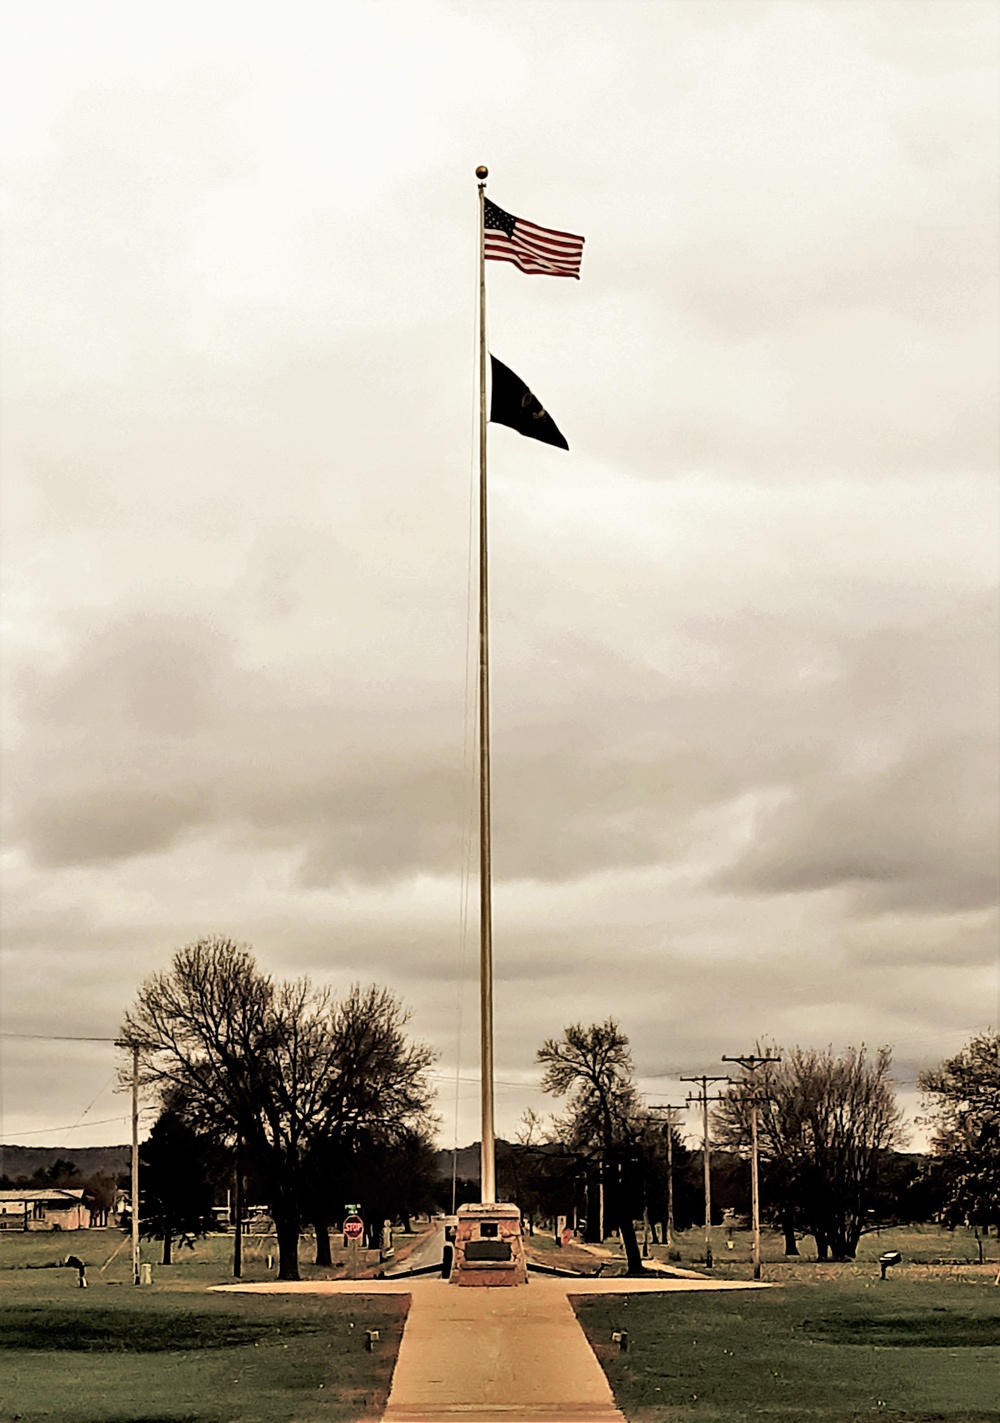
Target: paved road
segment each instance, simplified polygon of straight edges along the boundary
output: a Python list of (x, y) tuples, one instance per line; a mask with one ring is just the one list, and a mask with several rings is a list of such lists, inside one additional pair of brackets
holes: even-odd
[(401, 1272), (430, 1265), (441, 1265), (443, 1258), (444, 1242), (444, 1226), (439, 1222), (399, 1264), (394, 1261), (386, 1268), (385, 1279)]

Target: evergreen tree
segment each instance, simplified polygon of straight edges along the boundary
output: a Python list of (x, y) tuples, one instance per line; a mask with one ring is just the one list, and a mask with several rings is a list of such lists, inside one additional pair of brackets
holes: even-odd
[(1000, 1230), (1000, 1034), (988, 1031), (974, 1037), (958, 1054), (943, 1063), (940, 1068), (922, 1074), (919, 1080), (929, 1111), (928, 1120), (936, 1127), (934, 1150), (941, 1167), (945, 1194), (943, 1217), (949, 1223)]
[(88, 1178), (84, 1185), (84, 1201), (90, 1213), (92, 1225), (102, 1227), (107, 1226), (117, 1198), (119, 1186), (116, 1178), (106, 1172), (98, 1171)]
[(32, 1182), (40, 1187), (50, 1185), (58, 1189), (71, 1189), (79, 1186), (81, 1181), (79, 1169), (73, 1161), (62, 1157), (58, 1157), (47, 1167), (38, 1167), (32, 1176)]
[(140, 1148), (140, 1232), (143, 1237), (161, 1240), (163, 1244), (162, 1264), (170, 1265), (174, 1240), (193, 1248), (194, 1238), (205, 1235), (214, 1228), (213, 1187), (208, 1176), (209, 1144), (191, 1129), (175, 1111), (165, 1110), (153, 1126), (149, 1138)]

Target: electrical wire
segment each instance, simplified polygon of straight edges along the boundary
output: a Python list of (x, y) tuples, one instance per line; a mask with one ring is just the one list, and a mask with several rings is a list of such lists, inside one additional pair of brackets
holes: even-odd
[(93, 1042), (120, 1044), (121, 1040), (119, 1038), (31, 1033), (0, 1032), (0, 1038), (7, 1039), (50, 1041)]
[(120, 1114), (112, 1118), (100, 1119), (84, 1123), (80, 1121), (72, 1125), (56, 1126), (39, 1129), (35, 1129), (25, 1132), (20, 1132), (19, 1136), (29, 1136), (47, 1134), (51, 1132), (69, 1131), (85, 1127), (90, 1127), (115, 1122), (125, 1122), (125, 1114)]

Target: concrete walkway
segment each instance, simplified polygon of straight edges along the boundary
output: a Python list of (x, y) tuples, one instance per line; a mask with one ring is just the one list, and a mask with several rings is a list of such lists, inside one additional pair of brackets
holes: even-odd
[(293, 1284), (232, 1285), (215, 1288), (249, 1292), (408, 1294), (412, 1296), (383, 1423), (578, 1423), (624, 1423), (604, 1374), (580, 1326), (568, 1298), (570, 1294), (634, 1293), (769, 1288), (752, 1282), (718, 1282), (707, 1279), (563, 1279), (535, 1275), (526, 1287), (505, 1289), (460, 1288), (432, 1276), (405, 1280), (304, 1282)]
[(459, 1288), (440, 1280), (427, 1289), (414, 1290), (383, 1423), (443, 1423), (460, 1418), (485, 1423), (570, 1423), (624, 1423), (606, 1379), (576, 1319), (561, 1281), (533, 1279), (527, 1287), (496, 1289)]
[[(655, 1274), (686, 1279), (703, 1280), (707, 1278), (703, 1272), (686, 1269), (674, 1264), (666, 1264), (652, 1257), (642, 1259), (645, 1269)], [(623, 1264), (623, 1255), (602, 1247), (575, 1241), (574, 1248), (588, 1253), (608, 1263), (613, 1263), (619, 1266)]]

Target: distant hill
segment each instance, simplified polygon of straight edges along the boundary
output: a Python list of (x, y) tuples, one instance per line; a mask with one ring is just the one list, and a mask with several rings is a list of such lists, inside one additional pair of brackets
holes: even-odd
[[(130, 1168), (130, 1147), (126, 1145), (95, 1147), (35, 1147), (16, 1145), (5, 1145), (0, 1148), (0, 1174), (15, 1180), (21, 1177), (32, 1177), (36, 1171), (47, 1169), (60, 1159), (74, 1163), (83, 1179), (102, 1171), (114, 1176), (127, 1174)], [(457, 1177), (477, 1183), (480, 1179), (480, 1145), (478, 1141), (457, 1150)], [(436, 1152), (436, 1169), (439, 1179), (450, 1181), (452, 1173), (452, 1149), (442, 1149)], [(498, 1138), (496, 1144), (498, 1155), (503, 1154), (509, 1144)]]
[[(457, 1178), (479, 1183), (481, 1176), (481, 1165), (480, 1144), (479, 1141), (458, 1149), (456, 1174)], [(436, 1168), (438, 1179), (451, 1181), (453, 1153), (451, 1149), (443, 1149), (436, 1152)], [(510, 1144), (502, 1138), (496, 1138), (495, 1149), (497, 1160), (501, 1161), (510, 1150)]]
[(0, 1146), (0, 1173), (15, 1181), (22, 1177), (31, 1178), (36, 1171), (48, 1169), (59, 1159), (72, 1162), (83, 1179), (102, 1172), (116, 1177), (130, 1170), (130, 1146), (124, 1145), (89, 1147), (37, 1147), (12, 1144)]
[[(457, 1154), (457, 1178), (475, 1181), (480, 1181), (480, 1143), (476, 1142), (468, 1146), (459, 1148)], [(453, 1153), (452, 1149), (443, 1149), (436, 1152), (436, 1168), (439, 1179), (450, 1181), (452, 1174)]]
[[(14, 1180), (20, 1177), (31, 1177), (37, 1171), (49, 1168), (58, 1159), (72, 1161), (85, 1178), (102, 1171), (115, 1176), (130, 1170), (130, 1147), (126, 1145), (98, 1147), (33, 1147), (17, 1145), (4, 1145), (1, 1149), (0, 1173)], [(480, 1178), (480, 1144), (476, 1142), (458, 1150), (457, 1173), (459, 1178), (478, 1182)], [(436, 1166), (438, 1178), (450, 1180), (452, 1172), (452, 1150), (443, 1149), (436, 1152)], [(498, 1140), (497, 1146), (502, 1149), (507, 1144)]]

